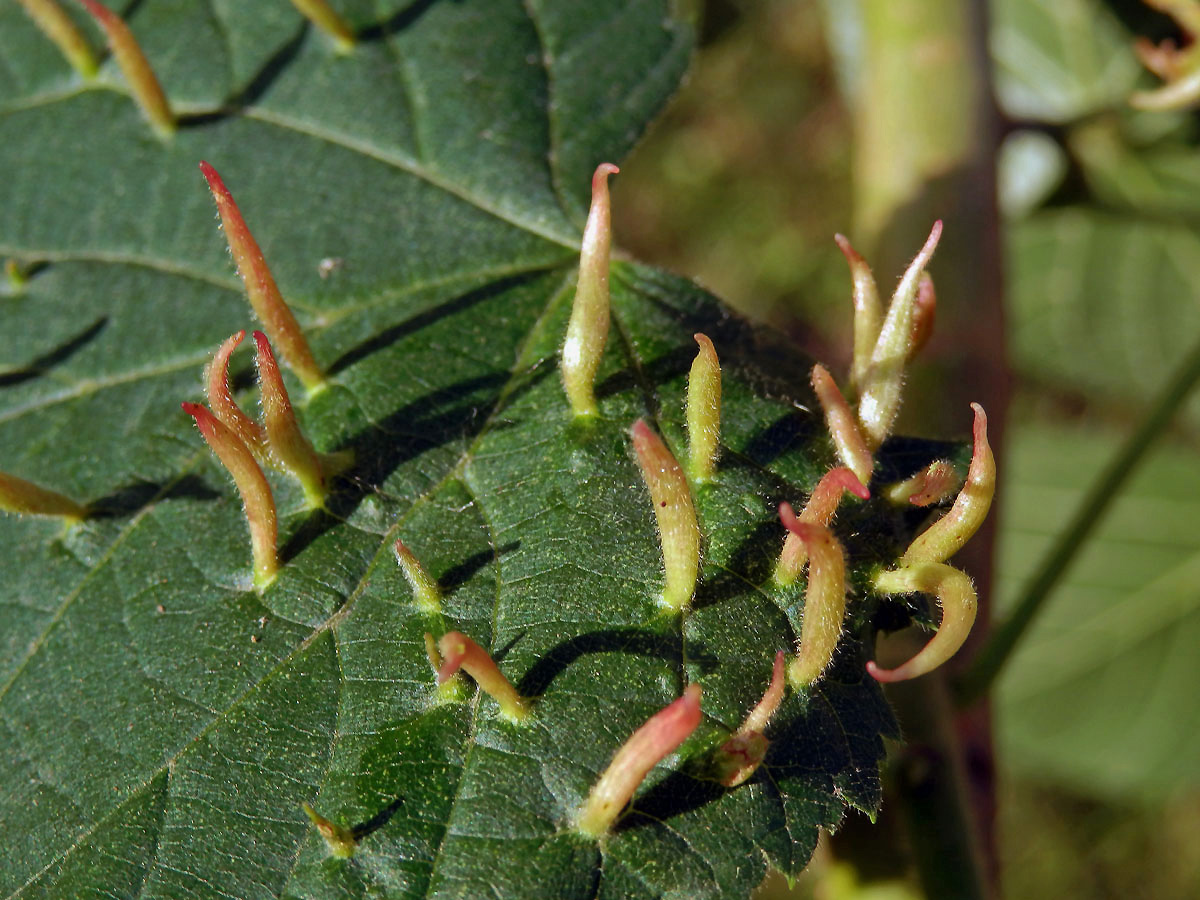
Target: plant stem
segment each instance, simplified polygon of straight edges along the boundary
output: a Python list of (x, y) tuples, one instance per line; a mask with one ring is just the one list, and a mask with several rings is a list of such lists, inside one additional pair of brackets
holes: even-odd
[(992, 631), (990, 638), (976, 657), (974, 663), (955, 685), (955, 695), (960, 706), (968, 705), (987, 693), (1040, 610), (1130, 476), (1161, 434), (1170, 424), (1179, 408), (1200, 379), (1200, 340), (1185, 357), (1171, 378), (1160, 391), (1150, 410), (1116, 455), (1092, 484), (1068, 525), (1060, 534), (1041, 562), (1024, 594), (1009, 617)]

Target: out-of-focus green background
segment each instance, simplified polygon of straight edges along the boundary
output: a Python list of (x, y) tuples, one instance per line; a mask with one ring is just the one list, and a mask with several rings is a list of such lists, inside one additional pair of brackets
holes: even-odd
[[(997, 163), (1010, 369), (1015, 379), (1002, 472), (993, 606), (998, 616), (1011, 607), (1047, 544), (1200, 333), (1200, 122), (1193, 112), (1136, 112), (1126, 103), (1131, 90), (1156, 86), (1131, 53), (1135, 36), (1179, 37), (1171, 21), (1135, 0), (992, 0), (987, 44), (1004, 134)], [(1200, 898), (1200, 706), (1196, 688), (1200, 646), (1200, 397), (1193, 397), (1102, 521), (1001, 679), (993, 704), (999, 783), (999, 849), (1004, 897)], [(825, 16), (838, 0), (711, 0), (706, 5), (705, 44), (689, 84), (619, 178), (614, 203), (618, 243), (634, 255), (693, 276), (734, 305), (795, 335), (811, 352), (837, 364), (847, 359), (850, 323), (849, 280), (832, 233), (853, 234), (854, 122), (839, 88), (857, 63), (834, 52), (852, 42), (853, 15)], [(836, 842), (822, 850), (796, 896), (913, 897), (912, 886), (854, 871), (838, 860)], [(875, 271), (885, 292), (900, 273)], [(762, 896), (788, 896), (785, 885), (770, 884)], [(910, 236), (914, 252), (925, 235)]]

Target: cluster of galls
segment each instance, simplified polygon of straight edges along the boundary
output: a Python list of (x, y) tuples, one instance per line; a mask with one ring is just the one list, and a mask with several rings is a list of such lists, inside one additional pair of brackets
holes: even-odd
[[(774, 577), (779, 586), (791, 584), (808, 567), (800, 640), (790, 661), (779, 651), (765, 694), (735, 733), (709, 756), (709, 769), (728, 787), (746, 781), (766, 757), (768, 725), (786, 690), (806, 690), (828, 668), (841, 635), (846, 606), (845, 552), (829, 526), (845, 493), (867, 500), (876, 451), (889, 433), (900, 404), (904, 365), (930, 334), (936, 304), (932, 281), (925, 271), (942, 231), (940, 221), (902, 278), (886, 311), (881, 305), (871, 270), (843, 236), (836, 238), (849, 263), (854, 287), (854, 351), (850, 383), (858, 401), (852, 408), (827, 370), (814, 365), (811, 378), (841, 464), (823, 475), (798, 516), (787, 502), (779, 510), (784, 538)], [(207, 405), (184, 403), (212, 450), (231, 474), (243, 501), (251, 536), (255, 588), (265, 590), (278, 572), (276, 509), (263, 464), (296, 476), (311, 507), (323, 506), (329, 480), (350, 462), (346, 456), (318, 454), (299, 428), (270, 343), (311, 394), (321, 389), (325, 378), (229, 192), (211, 166), (201, 163), (252, 308), (266, 332), (254, 332), (263, 412), (261, 422), (250, 418), (235, 403), (228, 384), (228, 359), (245, 334), (233, 334), (217, 351), (207, 373)], [(947, 661), (963, 643), (975, 618), (976, 596), (968, 576), (945, 563), (979, 527), (992, 501), (996, 475), (982, 408), (975, 403), (974, 450), (964, 485), (948, 460), (938, 460), (906, 480), (882, 489), (891, 501), (925, 506), (958, 494), (950, 510), (913, 541), (892, 567), (875, 576), (872, 587), (881, 594), (931, 593), (943, 610), (938, 632), (918, 654), (898, 668), (885, 670), (868, 661), (868, 673), (884, 683), (914, 678)], [(630, 439), (656, 514), (665, 571), (662, 605), (675, 614), (686, 614), (696, 589), (702, 539), (690, 491), (714, 477), (719, 454), (721, 371), (716, 350), (707, 335), (696, 334), (699, 351), (689, 373), (687, 400), (688, 458), (684, 467), (643, 419), (633, 423)], [(594, 385), (610, 326), (608, 278), (611, 237), (607, 179), (618, 167), (603, 163), (593, 176), (591, 208), (583, 239), (576, 294), (561, 357), (564, 390), (573, 417), (597, 416)], [(701, 687), (692, 683), (681, 696), (643, 724), (617, 752), (572, 821), (578, 832), (598, 838), (607, 834), (650, 770), (689, 737), (701, 720)], [(468, 636), (452, 630), (438, 638), (425, 634), (427, 651), (441, 691), (461, 690), (460, 669), (497, 702), (502, 716), (517, 724), (536, 714), (531, 700), (520, 696), (487, 652)], [(149, 66), (123, 22), (94, 0), (81, 0), (107, 31), (113, 52), (147, 118), (164, 137), (174, 130), (174, 119)], [(79, 521), (89, 516), (87, 506), (14, 476), (0, 473), (0, 509)], [(94, 74), (95, 62), (86, 43), (51, 0), (21, 1), (85, 76)], [(441, 589), (402, 541), (395, 542), (396, 555), (418, 605), (430, 612), (441, 611)], [(359, 836), (304, 807), (335, 856), (351, 856)], [(353, 37), (322, 2), (293, 2), (347, 48)]]

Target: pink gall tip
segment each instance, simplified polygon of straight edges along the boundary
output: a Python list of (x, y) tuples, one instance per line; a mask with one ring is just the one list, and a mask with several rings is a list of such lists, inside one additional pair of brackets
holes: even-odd
[(473, 640), (460, 632), (454, 631), (444, 634), (438, 645), (443, 661), (438, 673), (438, 685), (445, 684), (460, 668), (473, 678), (480, 688), (497, 702), (504, 717), (515, 724), (524, 721), (530, 714), (530, 702), (519, 695), (515, 688), (503, 674), (489, 654)]

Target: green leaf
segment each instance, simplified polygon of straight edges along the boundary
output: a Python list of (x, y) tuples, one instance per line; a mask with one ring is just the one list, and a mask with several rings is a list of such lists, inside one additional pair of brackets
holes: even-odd
[[(695, 34), (673, 4), (495, 0), (344, 5), (363, 40), (345, 56), (282, 4), (176, 2), (134, 5), (130, 21), (185, 116), (171, 143), (154, 138), (109, 62), (95, 84), (82, 84), (7, 4), (0, 128), (0, 254), (17, 260), (31, 276), (0, 299), (0, 458), (3, 468), (90, 503), (97, 514), (80, 526), (0, 516), (6, 588), (0, 605), (0, 819), (5, 834), (0, 896), (586, 897), (747, 897), (771, 864), (792, 875), (808, 862), (820, 826), (835, 827), (849, 807), (875, 814), (882, 742), (897, 726), (864, 664), (875, 606), (865, 579), (904, 547), (919, 519), (876, 501), (842, 510), (837, 528), (850, 550), (855, 595), (846, 639), (824, 682), (788, 699), (770, 729), (771, 750), (759, 774), (733, 791), (696, 777), (694, 763), (739, 723), (764, 690), (775, 651), (795, 645), (803, 585), (779, 593), (768, 579), (783, 536), (775, 507), (802, 499), (834, 457), (806, 385), (808, 363), (733, 318), (713, 298), (684, 280), (626, 262), (613, 266), (613, 332), (598, 382), (602, 416), (589, 428), (570, 422), (556, 369), (571, 298), (588, 178), (598, 161), (622, 158), (681, 78)], [(249, 545), (237, 495), (178, 405), (201, 397), (201, 369), (224, 337), (253, 324), (196, 165), (205, 158), (224, 174), (331, 382), (299, 411), (318, 450), (354, 449), (356, 459), (323, 512), (308, 512), (294, 482), (270, 475), (281, 515), (282, 573), (263, 595), (249, 589)], [(647, 415), (680, 456), (684, 381), (699, 328), (712, 337), (725, 364), (724, 456), (716, 481), (695, 496), (706, 543), (701, 589), (686, 618), (665, 617), (656, 602), (662, 571), (653, 514), (629, 448), (628, 425)], [(585, 840), (568, 827), (590, 786), (631, 731), (695, 680), (704, 685), (702, 728), (642, 786), (633, 811), (604, 843)], [(488, 697), (438, 698), (422, 635), (454, 629), (473, 636), (536, 705), (528, 725), (506, 724)], [(420, 612), (391, 554), (401, 536), (443, 586), (444, 615)], [(363, 835), (351, 860), (332, 858), (301, 804)], [(884, 478), (907, 476), (946, 448), (900, 441), (879, 460)], [(254, 403), (248, 358), (233, 362), (244, 406)]]

